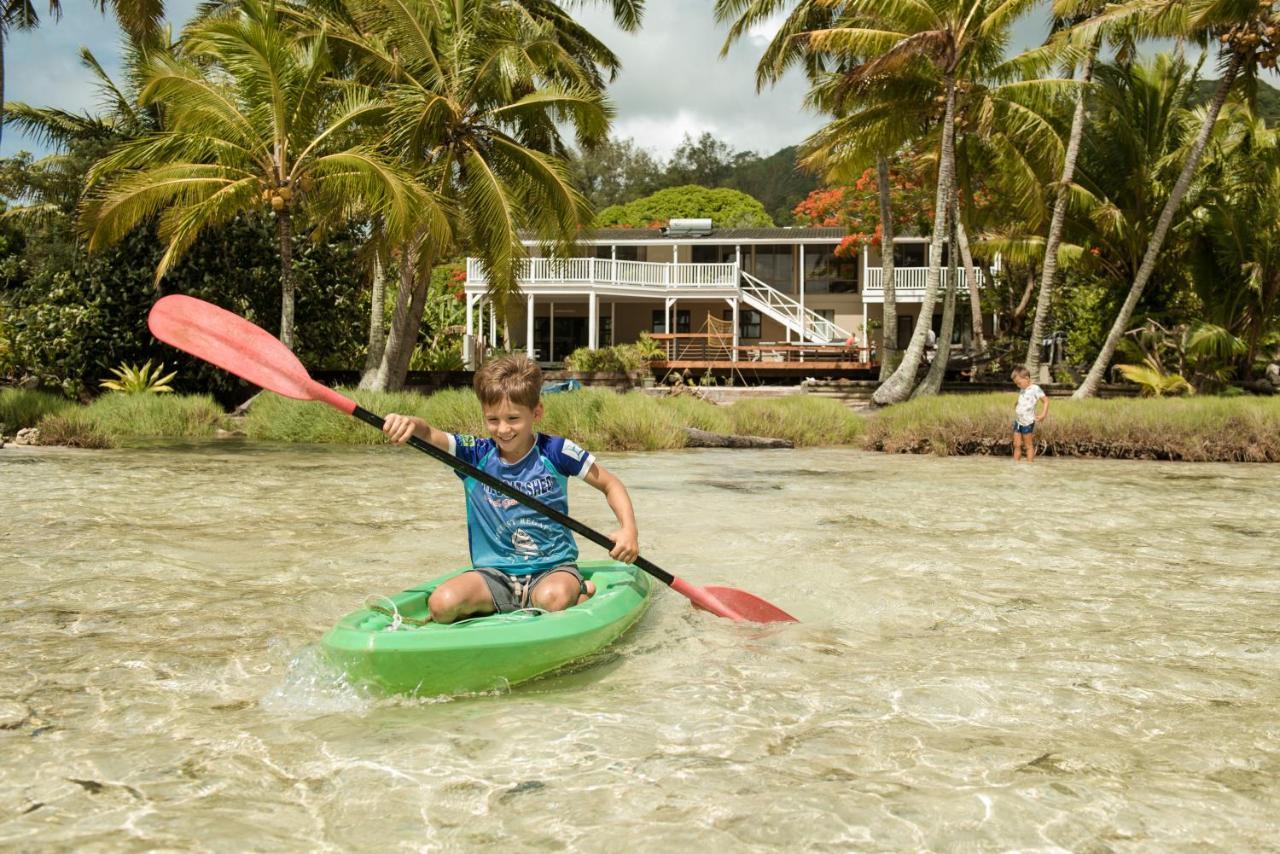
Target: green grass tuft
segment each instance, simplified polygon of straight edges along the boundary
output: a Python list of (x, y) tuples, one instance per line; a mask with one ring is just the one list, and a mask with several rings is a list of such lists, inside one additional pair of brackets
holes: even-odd
[(730, 433), (788, 439), (798, 447), (851, 444), (859, 440), (865, 429), (865, 421), (836, 400), (802, 395), (791, 395), (778, 398), (752, 398), (741, 400), (726, 409), (731, 421)]
[(46, 415), (56, 414), (75, 407), (75, 403), (60, 395), (35, 390), (12, 388), (2, 388), (0, 392), (0, 422), (3, 432), (11, 435), (19, 429), (36, 426)]

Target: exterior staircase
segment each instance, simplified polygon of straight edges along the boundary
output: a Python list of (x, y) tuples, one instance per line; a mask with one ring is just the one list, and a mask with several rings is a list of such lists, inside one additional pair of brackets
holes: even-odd
[(777, 321), (796, 334), (805, 342), (819, 344), (841, 343), (850, 337), (850, 332), (813, 311), (754, 276), (742, 270), (740, 292), (744, 302), (765, 315)]

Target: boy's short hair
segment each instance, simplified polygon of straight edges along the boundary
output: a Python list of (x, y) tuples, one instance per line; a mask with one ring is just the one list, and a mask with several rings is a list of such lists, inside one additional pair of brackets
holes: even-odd
[(524, 355), (508, 355), (485, 363), (475, 374), (473, 382), (474, 390), (483, 407), (499, 405), (504, 399), (532, 409), (539, 404), (542, 381), (542, 372), (538, 364)]
[(1030, 371), (1023, 365), (1017, 365), (1012, 370), (1010, 375), (1011, 379), (1016, 379), (1020, 377), (1030, 378)]

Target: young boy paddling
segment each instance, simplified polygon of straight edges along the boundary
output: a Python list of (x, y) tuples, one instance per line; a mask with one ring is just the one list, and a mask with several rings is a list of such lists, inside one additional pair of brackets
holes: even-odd
[[(420, 418), (392, 413), (386, 416), (384, 431), (395, 443), (406, 443), (413, 434), (568, 515), (568, 478), (576, 476), (602, 492), (617, 519), (620, 529), (613, 534), (612, 558), (629, 563), (638, 557), (638, 536), (632, 503), (622, 482), (597, 462), (593, 455), (565, 438), (534, 432), (544, 413), (539, 398), (543, 377), (537, 364), (523, 356), (507, 356), (485, 364), (475, 375), (474, 384), (490, 439), (437, 431)], [(577, 571), (577, 546), (569, 530), (532, 509), (460, 473), (466, 497), (470, 551), (473, 568), (438, 586), (427, 602), (433, 621), (448, 624), (462, 618), (531, 607), (556, 612), (587, 600), (596, 588)]]

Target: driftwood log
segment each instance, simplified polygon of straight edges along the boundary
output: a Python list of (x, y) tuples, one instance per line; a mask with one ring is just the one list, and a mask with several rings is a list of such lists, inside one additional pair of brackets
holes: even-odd
[(785, 439), (753, 436), (731, 435), (718, 434), (686, 426), (685, 431), (687, 439), (686, 447), (727, 448), (750, 448), (761, 449), (794, 448), (794, 442)]

